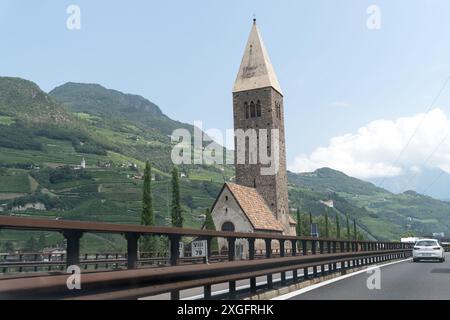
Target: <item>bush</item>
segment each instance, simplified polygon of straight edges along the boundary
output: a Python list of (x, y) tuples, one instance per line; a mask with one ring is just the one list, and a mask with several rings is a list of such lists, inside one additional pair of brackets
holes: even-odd
[(42, 150), (42, 146), (40, 142), (35, 141), (35, 137), (33, 134), (32, 130), (31, 130), (20, 123), (16, 123), (15, 125), (8, 126), (4, 126), (0, 125), (0, 147), (15, 149), (20, 150)]
[(37, 194), (29, 195), (23, 197), (17, 198), (10, 202), (9, 202), (7, 206), (8, 210), (10, 210), (14, 207), (24, 206), (25, 205), (31, 203), (43, 203), (48, 210), (55, 209), (64, 209), (64, 205), (63, 204), (58, 198), (52, 197), (48, 195), (40, 193)]
[(63, 168), (55, 169), (51, 170), (49, 174), (49, 179), (50, 183), (54, 184), (75, 180), (84, 179), (88, 180), (92, 179), (92, 176), (87, 173), (86, 173), (84, 169), (76, 170), (74, 170), (68, 166), (64, 166)]

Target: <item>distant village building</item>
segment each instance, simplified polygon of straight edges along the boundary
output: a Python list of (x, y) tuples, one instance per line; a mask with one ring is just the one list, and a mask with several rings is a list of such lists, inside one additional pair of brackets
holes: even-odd
[(333, 208), (334, 206), (334, 201), (332, 200), (320, 200), (320, 204), (321, 203), (328, 207)]
[[(249, 164), (247, 158), (245, 164), (239, 164), (235, 155), (235, 183), (225, 183), (220, 192), (212, 208), (212, 216), (217, 229), (225, 231), (248, 232), (259, 232), (289, 235), (295, 235), (296, 221), (290, 216), (288, 202), (288, 191), (286, 163), (283, 94), (260, 34), (256, 21), (254, 21), (233, 91), (234, 128), (244, 130), (255, 129), (259, 140), (259, 129), (267, 129), (268, 133), (272, 129), (279, 129), (279, 171), (273, 175), (261, 175), (262, 164)], [(243, 256), (247, 253), (248, 245), (246, 240), (236, 240), (236, 256)], [(263, 249), (265, 244), (261, 241), (254, 244), (257, 249)], [(228, 246), (223, 240), (219, 243), (220, 248)]]
[(80, 165), (75, 166), (74, 169), (75, 170), (79, 170), (86, 169), (86, 162), (84, 158), (82, 158)]

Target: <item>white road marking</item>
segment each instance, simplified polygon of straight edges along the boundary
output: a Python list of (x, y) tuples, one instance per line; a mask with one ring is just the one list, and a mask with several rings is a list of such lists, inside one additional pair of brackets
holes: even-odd
[[(204, 295), (203, 294), (199, 294), (199, 295), (192, 296), (180, 299), (181, 300), (194, 300), (203, 299)], [(229, 289), (222, 289), (224, 290), (215, 291), (211, 293), (211, 296), (214, 296), (224, 294), (229, 292)], [(245, 285), (237, 287), (236, 290), (237, 291), (250, 288), (250, 284), (246, 285)], [(256, 286), (266, 285), (268, 281), (262, 281), (257, 283), (256, 282)], [(276, 278), (278, 279), (273, 279), (273, 283), (281, 282), (281, 278)], [(289, 280), (293, 278), (293, 276), (286, 276), (286, 280)], [(313, 275), (314, 271), (310, 271), (309, 273), (308, 271), (308, 275)], [(328, 266), (326, 266), (324, 271), (328, 271)], [(303, 273), (298, 275), (299, 277), (303, 276)], [(317, 272), (320, 273), (320, 271)]]
[(399, 263), (402, 263), (413, 259), (409, 258), (399, 261), (392, 262), (380, 265), (377, 265), (358, 271), (342, 276), (338, 277), (313, 285), (307, 287), (302, 289), (300, 289), (290, 293), (276, 297), (270, 300), (286, 300), (313, 290), (330, 284), (362, 273), (365, 273), (370, 270), (377, 269), (375, 268), (380, 268)]

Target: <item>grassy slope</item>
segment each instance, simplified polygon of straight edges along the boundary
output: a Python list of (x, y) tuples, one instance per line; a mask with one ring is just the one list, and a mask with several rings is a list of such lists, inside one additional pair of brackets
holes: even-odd
[(349, 177), (342, 173), (325, 168), (312, 173), (298, 174), (289, 174), (290, 181), (297, 187), (313, 190), (326, 199), (338, 196), (353, 206), (360, 209), (353, 212), (348, 209), (350, 215), (356, 217), (361, 225), (369, 230), (373, 234), (380, 238), (391, 239), (397, 239), (405, 230), (410, 230), (420, 235), (430, 234), (434, 232), (443, 232), (450, 233), (450, 203), (437, 200), (410, 191), (400, 194), (393, 194), (370, 183)]
[[(37, 217), (104, 221), (116, 223), (140, 223), (140, 218), (142, 181), (131, 179), (140, 172), (120, 167), (122, 163), (136, 163), (141, 171), (145, 160), (149, 159), (155, 166), (154, 173), (159, 175), (159, 181), (154, 181), (153, 186), (156, 220), (159, 225), (170, 225), (168, 206), (170, 199), (170, 157), (171, 145), (166, 133), (178, 126), (189, 128), (191, 126), (173, 121), (162, 114), (157, 107), (141, 97), (126, 95), (94, 85), (83, 86), (83, 90), (94, 89), (94, 95), (107, 94), (103, 98), (109, 103), (118, 101), (109, 115), (103, 110), (111, 104), (101, 104), (88, 113), (79, 106), (79, 112), (73, 113), (43, 92), (34, 84), (23, 79), (0, 78), (0, 84), (3, 94), (0, 98), (0, 135), (8, 129), (18, 131), (13, 124), (20, 121), (23, 128), (40, 148), (35, 149), (0, 147), (0, 205), (10, 203), (12, 198), (35, 192), (49, 194), (64, 205), (64, 209), (55, 209), (44, 211), (29, 210), (15, 214)], [(225, 178), (233, 174), (228, 166), (223, 172), (219, 167), (207, 167), (197, 166), (181, 169), (188, 174), (189, 179), (181, 179), (181, 190), (185, 213), (185, 226), (197, 228), (201, 226), (200, 215), (211, 205)], [(105, 146), (114, 145), (114, 149), (102, 154), (89, 154), (75, 150), (73, 142), (59, 137), (38, 136), (34, 119), (44, 122), (53, 118), (53, 114), (65, 114), (65, 124), (75, 131), (80, 129), (94, 141), (101, 141)], [(50, 183), (45, 177), (40, 177), (47, 169), (63, 165), (78, 165), (84, 157), (88, 167), (86, 171), (93, 178), (87, 180), (77, 179), (55, 184)], [(95, 235), (96, 241), (83, 241), (84, 250), (90, 251), (101, 250), (112, 250), (111, 241), (104, 235)], [(0, 235), (0, 239), (10, 239), (20, 248), (32, 233), (2, 231)], [(39, 166), (39, 170), (30, 168), (18, 169), (17, 165), (31, 164)], [(51, 234), (46, 234), (49, 243), (54, 244), (60, 239)], [(109, 162), (113, 163), (112, 168), (97, 167), (98, 162), (102, 164)], [(117, 246), (124, 250), (124, 242), (116, 238)], [(90, 104), (94, 98), (88, 94), (89, 99), (80, 101)], [(75, 94), (83, 96), (76, 85)], [(138, 110), (130, 110), (131, 106), (135, 106)], [(29, 114), (37, 115), (31, 118)], [(142, 120), (137, 122), (136, 117)]]

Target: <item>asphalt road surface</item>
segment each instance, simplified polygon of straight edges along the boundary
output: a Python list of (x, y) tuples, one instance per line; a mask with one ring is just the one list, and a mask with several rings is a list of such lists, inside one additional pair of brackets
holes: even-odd
[[(450, 300), (450, 253), (446, 254), (446, 262), (442, 263), (436, 262), (422, 262), (414, 263), (410, 260), (386, 266), (380, 268), (380, 282), (377, 283), (374, 277), (374, 272), (371, 273), (365, 272), (316, 288), (306, 292), (299, 292), (299, 294), (288, 298), (295, 300), (400, 300), (426, 300), (430, 299), (435, 300)], [(380, 289), (369, 289), (366, 282), (369, 282), (372, 288), (379, 284)]]

